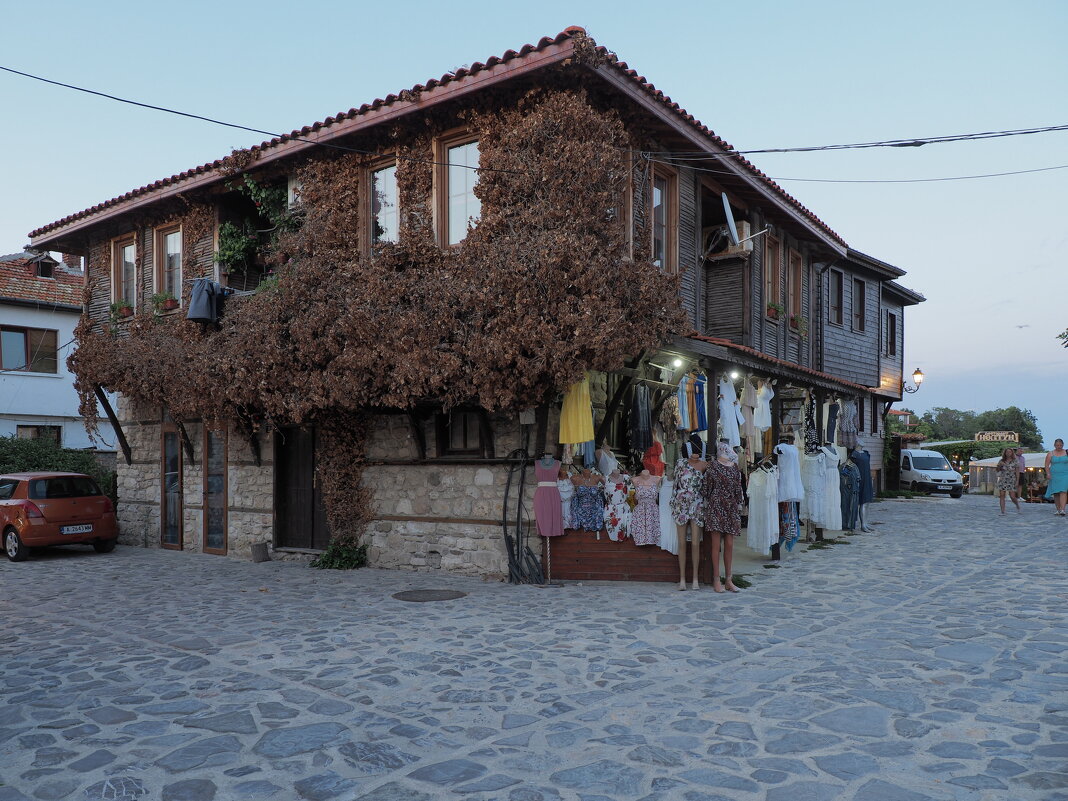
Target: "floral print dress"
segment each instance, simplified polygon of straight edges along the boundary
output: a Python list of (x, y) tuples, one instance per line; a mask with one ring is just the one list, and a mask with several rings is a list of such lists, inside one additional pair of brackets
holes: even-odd
[(739, 537), (741, 531), (741, 505), (744, 501), (740, 470), (734, 462), (726, 465), (716, 460), (711, 462), (704, 474), (701, 489), (704, 502), (705, 526), (708, 530)]
[(597, 532), (603, 527), (604, 517), (604, 493), (602, 487), (598, 484), (591, 486), (576, 485), (574, 494), (571, 500), (571, 521), (574, 528)]
[(673, 493), (671, 501), (671, 510), (673, 519), (676, 525), (680, 526), (692, 521), (699, 526), (704, 526), (704, 505), (701, 489), (704, 471), (694, 467), (688, 459), (680, 459), (676, 464), (673, 476)]
[(661, 545), (661, 530), (660, 511), (658, 503), (659, 495), (659, 482), (648, 484), (635, 484), (636, 505), (631, 516), (630, 533), (635, 545)]
[(631, 519), (631, 507), (627, 501), (632, 489), (630, 476), (624, 473), (619, 473), (615, 476), (608, 476), (605, 480), (604, 495), (605, 499), (604, 514), (604, 526), (610, 539), (614, 541), (625, 539), (628, 535)]

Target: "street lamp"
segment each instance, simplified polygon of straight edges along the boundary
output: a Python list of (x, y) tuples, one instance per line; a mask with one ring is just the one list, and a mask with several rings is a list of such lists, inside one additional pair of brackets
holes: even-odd
[(907, 393), (914, 393), (918, 391), (924, 379), (924, 374), (918, 367), (911, 376), (915, 385), (916, 386), (910, 388), (905, 381), (902, 381), (902, 390)]

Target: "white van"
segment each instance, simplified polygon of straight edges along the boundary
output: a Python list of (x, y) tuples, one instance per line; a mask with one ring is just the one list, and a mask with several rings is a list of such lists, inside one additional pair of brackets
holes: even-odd
[(964, 489), (962, 475), (954, 471), (944, 455), (936, 451), (912, 449), (901, 449), (900, 488), (918, 492), (941, 492), (950, 494), (954, 498), (961, 498)]

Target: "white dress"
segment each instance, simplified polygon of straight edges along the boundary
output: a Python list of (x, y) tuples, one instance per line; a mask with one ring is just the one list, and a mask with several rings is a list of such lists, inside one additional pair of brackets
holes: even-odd
[(781, 443), (774, 448), (774, 452), (779, 455), (778, 466), (779, 470), (778, 483), (778, 502), (797, 501), (804, 499), (804, 487), (802, 483), (799, 462), (799, 453), (796, 446), (785, 443)]
[(574, 486), (570, 479), (558, 479), (557, 484), (561, 499), (563, 526), (564, 530), (573, 528), (571, 513), (571, 500), (574, 493)]
[(753, 424), (756, 429), (761, 432), (766, 430), (772, 426), (772, 418), (770, 404), (774, 396), (774, 392), (770, 383), (766, 382), (757, 390), (756, 397), (757, 402), (754, 412), (754, 417)]
[(718, 382), (719, 404), (719, 420), (721, 428), (721, 436), (727, 439), (729, 444), (733, 447), (740, 445), (740, 427), (745, 421), (740, 408), (733, 381), (725, 376)]
[(749, 498), (749, 513), (746, 534), (746, 544), (750, 549), (763, 554), (769, 553), (772, 546), (779, 541), (779, 529), (777, 499), (778, 495), (778, 468), (772, 467), (768, 469), (759, 468), (752, 471), (749, 478), (748, 490)]
[(838, 444), (850, 450), (856, 447), (858, 443), (858, 429), (857, 425), (858, 413), (856, 402), (851, 399), (842, 402), (837, 435), (838, 439)]
[(666, 477), (661, 483), (658, 503), (659, 507), (661, 532), (660, 547), (665, 550), (677, 555), (678, 547), (677, 528), (673, 518), (671, 507), (671, 501), (673, 489), (673, 482)]
[(820, 526), (826, 530), (837, 531), (842, 529), (841, 498), (840, 484), (839, 457), (836, 449), (824, 446), (821, 450), (824, 468), (823, 514)]
[(800, 506), (799, 518), (808, 521), (817, 526), (822, 527), (825, 510), (824, 500), (825, 488), (825, 461), (822, 450), (814, 455), (804, 454), (801, 458), (801, 478), (805, 493)]

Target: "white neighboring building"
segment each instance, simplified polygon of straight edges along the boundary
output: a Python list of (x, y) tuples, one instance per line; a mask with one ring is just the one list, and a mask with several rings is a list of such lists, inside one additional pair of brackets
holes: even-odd
[(58, 262), (49, 255), (24, 252), (0, 257), (0, 436), (14, 435), (21, 438), (50, 437), (67, 449), (95, 448), (114, 452), (113, 434), (107, 425), (100, 427), (104, 442), (92, 443), (78, 412), (78, 398), (73, 386), (74, 376), (65, 366), (82, 310), (84, 272), (78, 267)]

